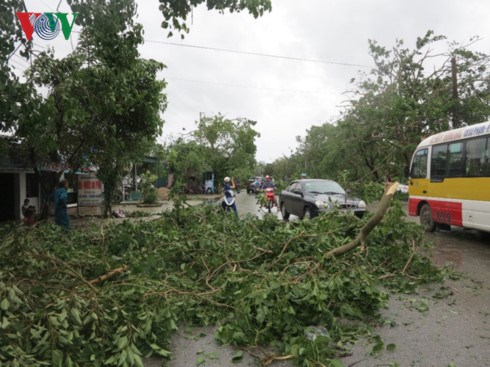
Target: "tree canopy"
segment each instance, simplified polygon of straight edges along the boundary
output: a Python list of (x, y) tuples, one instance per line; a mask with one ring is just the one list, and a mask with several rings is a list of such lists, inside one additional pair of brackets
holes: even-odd
[[(369, 74), (361, 74), (358, 80), (352, 79), (355, 89), (349, 104), (340, 119), (333, 124), (325, 124), (307, 129), (306, 136), (299, 139), (300, 144), (297, 150), (291, 157), (290, 163), (295, 166), (293, 172), (308, 170), (310, 176), (335, 178), (346, 169), (353, 179), (381, 181), (385, 176), (401, 176), (404, 166), (409, 165), (413, 151), (422, 138), (434, 133), (465, 124), (469, 125), (484, 121), (490, 116), (490, 77), (488, 71), (489, 55), (469, 50), (472, 44), (480, 40), (477, 36), (465, 45), (450, 42), (444, 51), (436, 53), (434, 48), (445, 48), (440, 44), (447, 39), (429, 31), (422, 37), (418, 38), (413, 49), (406, 47), (401, 39), (390, 49), (373, 40), (369, 40), (369, 52), (376, 66)], [(277, 160), (278, 165), (284, 168), (284, 160)]]
[(173, 35), (172, 30), (188, 33), (189, 29), (186, 22), (187, 20), (187, 16), (193, 11), (191, 10), (204, 2), (208, 10), (217, 10), (223, 13), (226, 10), (233, 12), (238, 12), (246, 10), (256, 18), (263, 15), (264, 11), (271, 11), (271, 0), (159, 0), (160, 4), (160, 9), (164, 17), (162, 24), (163, 29), (169, 29), (169, 36)]
[(200, 177), (204, 171), (212, 171), (218, 179), (228, 176), (233, 176), (241, 178), (245, 178), (252, 175), (256, 162), (255, 158), (256, 148), (255, 139), (261, 135), (254, 129), (256, 122), (243, 118), (229, 119), (219, 114), (214, 116), (201, 116), (200, 120), (196, 122), (196, 129), (187, 134), (186, 138), (179, 138), (166, 147), (164, 154), (170, 170), (175, 174), (178, 180), (187, 181), (191, 178)]

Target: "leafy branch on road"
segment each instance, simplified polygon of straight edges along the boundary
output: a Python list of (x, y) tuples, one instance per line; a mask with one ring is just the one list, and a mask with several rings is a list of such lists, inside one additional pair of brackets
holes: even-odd
[(46, 223), (32, 230), (14, 226), (1, 228), (0, 263), (0, 365), (5, 366), (142, 366), (144, 358), (153, 355), (170, 357), (169, 342), (179, 325), (218, 325), (217, 340), (244, 349), (258, 347), (270, 351), (263, 356), (263, 363), (289, 358), (303, 366), (341, 366), (340, 357), (348, 352), (346, 345), (368, 330), (367, 324), (378, 317), (388, 298), (386, 290), (409, 292), (422, 283), (440, 280), (443, 275), (418, 250), (423, 244), (421, 227), (404, 221), (401, 207), (395, 202), (365, 240), (370, 254), (355, 249), (350, 256), (338, 256), (326, 259), (325, 253), (352, 241), (370, 218), (363, 220), (338, 212), (328, 213), (310, 221), (285, 223), (268, 215), (262, 221), (251, 217), (241, 220), (225, 215), (216, 206), (178, 208), (178, 212), (163, 213), (161, 220), (130, 222), (67, 232)]

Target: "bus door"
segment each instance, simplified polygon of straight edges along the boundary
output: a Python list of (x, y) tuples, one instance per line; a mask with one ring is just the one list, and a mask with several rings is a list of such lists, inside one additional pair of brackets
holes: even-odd
[(430, 202), (432, 217), (435, 222), (453, 225), (462, 226), (462, 200), (466, 194), (464, 192), (467, 188), (462, 179), (465, 174), (463, 155), (464, 143), (460, 141), (446, 144), (435, 145), (432, 147), (430, 169), (430, 195), (433, 199)]
[(429, 188), (428, 161), (428, 147), (417, 150), (414, 155), (411, 166), (409, 184), (409, 203), (408, 207), (410, 216), (418, 216), (417, 209), (420, 202), (425, 200), (429, 194), (428, 192)]

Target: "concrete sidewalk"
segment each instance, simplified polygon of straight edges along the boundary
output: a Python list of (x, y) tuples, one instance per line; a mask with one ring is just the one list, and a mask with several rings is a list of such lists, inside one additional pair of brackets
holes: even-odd
[[(68, 207), (68, 212), (72, 226), (75, 228), (81, 227), (89, 223), (104, 223), (121, 222), (125, 220), (153, 220), (159, 218), (162, 212), (170, 211), (174, 208), (173, 201), (159, 201), (156, 205), (148, 206), (136, 201), (130, 202), (123, 202), (112, 205), (112, 213), (121, 211), (127, 216), (123, 218), (119, 218), (112, 216), (109, 218), (103, 218), (101, 209), (97, 207), (90, 207), (78, 208), (73, 204)], [(186, 205), (193, 206), (203, 205), (207, 203), (217, 202), (221, 197), (221, 195), (187, 195)], [(131, 216), (136, 213), (141, 213), (142, 215)], [(51, 216), (49, 220), (54, 220)]]

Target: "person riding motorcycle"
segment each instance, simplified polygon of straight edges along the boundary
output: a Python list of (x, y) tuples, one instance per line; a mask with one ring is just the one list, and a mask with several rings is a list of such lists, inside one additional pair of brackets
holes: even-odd
[(265, 177), (266, 181), (262, 184), (262, 189), (269, 188), (267, 187), (275, 188), (275, 185), (273, 181), (272, 180), (271, 176), (267, 175)]
[(275, 186), (276, 186), (269, 175), (266, 175), (265, 178), (266, 179), (262, 186), (262, 188), (265, 192), (265, 196), (267, 205), (266, 206), (268, 209), (269, 213), (271, 212), (271, 208), (275, 206), (276, 206), (275, 195)]
[(221, 202), (222, 207), (225, 212), (230, 210), (230, 207), (237, 215), (237, 209), (234, 197), (233, 189), (235, 189), (235, 185), (233, 179), (228, 178), (230, 177), (225, 177), (224, 180), (224, 196)]

